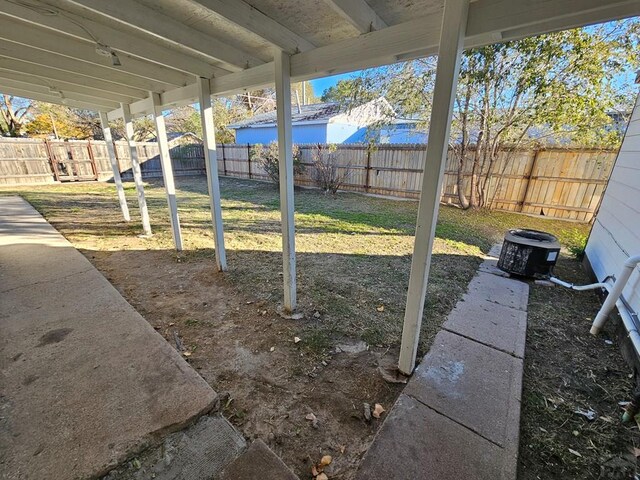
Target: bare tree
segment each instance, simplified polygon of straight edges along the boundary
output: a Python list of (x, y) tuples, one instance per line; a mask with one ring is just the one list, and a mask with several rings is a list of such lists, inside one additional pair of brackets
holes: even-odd
[(4, 94), (0, 100), (0, 136), (19, 137), (22, 133), (32, 107), (32, 105), (28, 100)]
[(351, 174), (351, 164), (341, 165), (339, 161), (339, 156), (336, 152), (336, 145), (327, 145), (317, 144), (313, 153), (313, 176), (315, 184), (326, 193), (330, 192), (334, 195), (340, 187), (344, 184)]

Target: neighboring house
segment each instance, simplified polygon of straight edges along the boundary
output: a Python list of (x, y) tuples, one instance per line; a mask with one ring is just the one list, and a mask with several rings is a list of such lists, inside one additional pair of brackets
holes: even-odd
[[(306, 105), (292, 105), (292, 126), (293, 142), (297, 144), (320, 143), (340, 144), (345, 143), (363, 143), (371, 141), (382, 143), (415, 143), (424, 142), (425, 136), (416, 135), (413, 129), (416, 121), (395, 119), (393, 109), (383, 97), (346, 111), (342, 110), (337, 103), (321, 103)], [(236, 131), (236, 143), (266, 144), (277, 140), (276, 112), (272, 111), (235, 123), (227, 127)]]
[[(601, 281), (611, 275), (618, 275), (626, 259), (631, 256), (640, 255), (640, 96), (639, 96), (629, 122), (624, 139), (606, 189), (586, 247), (587, 259), (596, 277)], [(636, 313), (640, 313), (640, 267), (636, 267), (623, 292), (624, 299)]]

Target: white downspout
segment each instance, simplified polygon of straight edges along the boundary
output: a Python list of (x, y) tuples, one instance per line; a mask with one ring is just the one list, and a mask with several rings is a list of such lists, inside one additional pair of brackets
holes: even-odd
[[(619, 302), (621, 294), (636, 266), (640, 261), (640, 255), (636, 255), (628, 258), (625, 262), (623, 268), (610, 291), (605, 301), (593, 322), (590, 333), (594, 335), (598, 334), (600, 330), (606, 321), (610, 312)], [(617, 305), (621, 313), (624, 309), (624, 305)]]

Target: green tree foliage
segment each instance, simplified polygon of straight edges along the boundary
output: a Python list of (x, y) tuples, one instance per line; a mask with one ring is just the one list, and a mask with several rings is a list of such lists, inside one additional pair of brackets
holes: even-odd
[(29, 136), (46, 138), (51, 137), (61, 139), (75, 139), (102, 138), (102, 132), (100, 122), (97, 114), (91, 111), (71, 108), (65, 106), (36, 101), (32, 103), (31, 116), (30, 120), (26, 125), (26, 132)]
[[(451, 147), (458, 161), (460, 203), (465, 207), (491, 206), (493, 199), (487, 198), (485, 192), (495, 168), (498, 153), (525, 146), (563, 145), (609, 148), (619, 146), (621, 131), (615, 127), (612, 112), (629, 113), (632, 105), (631, 72), (638, 67), (638, 40), (640, 21), (633, 19), (566, 31), (468, 50), (463, 55), (451, 131)], [(351, 108), (384, 94), (396, 110), (397, 114), (421, 119), (420, 128), (427, 128), (435, 75), (435, 60), (426, 59), (366, 71), (356, 78), (340, 82), (324, 94), (323, 99), (338, 101)], [(470, 198), (466, 198), (462, 172), (468, 169), (468, 161), (472, 166), (471, 191)], [(483, 172), (488, 174), (481, 180)]]

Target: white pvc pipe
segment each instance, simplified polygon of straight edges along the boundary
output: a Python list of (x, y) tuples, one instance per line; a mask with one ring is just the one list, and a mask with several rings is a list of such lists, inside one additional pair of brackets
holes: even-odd
[(555, 277), (550, 277), (549, 281), (556, 284), (573, 290), (580, 291), (591, 290), (599, 288), (607, 289), (605, 290), (610, 291), (611, 287), (609, 284), (603, 283), (596, 283), (585, 285), (577, 285), (570, 283), (566, 282)]
[[(640, 255), (636, 255), (628, 258), (625, 262), (621, 271), (609, 293), (605, 301), (593, 322), (590, 333), (594, 335), (598, 334), (600, 330), (606, 321), (611, 310), (617, 305), (623, 290), (635, 268), (640, 262)], [(619, 309), (621, 313), (625, 310), (624, 305)]]

